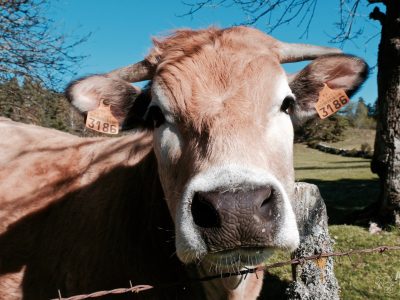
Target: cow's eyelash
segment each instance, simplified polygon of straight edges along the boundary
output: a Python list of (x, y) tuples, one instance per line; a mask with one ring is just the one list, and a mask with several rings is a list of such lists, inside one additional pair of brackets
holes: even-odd
[(281, 111), (287, 113), (285, 114), (289, 114), (290, 110), (293, 106), (295, 101), (294, 97), (291, 95), (289, 95), (285, 97), (281, 105)]
[(156, 128), (160, 127), (165, 121), (165, 118), (163, 113), (159, 106), (151, 106), (148, 111), (147, 114), (146, 119), (148, 122), (152, 122), (153, 126)]

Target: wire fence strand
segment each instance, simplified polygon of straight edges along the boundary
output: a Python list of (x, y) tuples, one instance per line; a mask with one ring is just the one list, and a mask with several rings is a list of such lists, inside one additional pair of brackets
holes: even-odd
[(178, 282), (154, 286), (150, 285), (137, 285), (133, 286), (130, 280), (130, 288), (119, 288), (110, 290), (98, 291), (93, 293), (77, 295), (65, 298), (62, 295), (60, 290), (58, 290), (58, 297), (50, 300), (79, 300), (102, 297), (102, 296), (129, 293), (138, 293), (153, 289), (161, 289), (175, 287), (181, 287), (195, 283), (208, 281), (235, 276), (247, 275), (248, 274), (266, 271), (270, 269), (277, 268), (288, 265), (300, 265), (305, 263), (306, 261), (317, 260), (321, 258), (336, 257), (349, 256), (359, 254), (384, 253), (383, 252), (400, 250), (400, 246), (380, 246), (373, 248), (358, 249), (339, 252), (321, 253), (317, 254), (274, 263), (253, 268), (249, 268), (235, 272), (230, 272), (199, 278)]

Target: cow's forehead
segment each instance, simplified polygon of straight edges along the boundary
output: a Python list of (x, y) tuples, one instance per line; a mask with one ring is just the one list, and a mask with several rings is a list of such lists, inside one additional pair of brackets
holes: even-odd
[(208, 124), (224, 113), (222, 120), (236, 119), (255, 114), (260, 111), (268, 111), (289, 92), (286, 76), (273, 51), (266, 46), (262, 49), (258, 44), (256, 50), (253, 43), (246, 44), (235, 36), (235, 39), (228, 39), (222, 36), (218, 36), (213, 40), (199, 40), (196, 50), (183, 57), (173, 53), (167, 53), (171, 49), (166, 49), (154, 80), (153, 91), (153, 96), (166, 111), (176, 116), (200, 123)]

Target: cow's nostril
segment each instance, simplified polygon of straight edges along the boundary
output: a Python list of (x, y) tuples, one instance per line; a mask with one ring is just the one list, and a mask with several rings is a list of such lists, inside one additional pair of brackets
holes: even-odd
[(261, 207), (263, 207), (267, 205), (271, 200), (273, 197), (273, 192), (270, 188), (267, 190), (267, 194), (265, 196), (264, 194), (264, 199), (261, 205)]
[(205, 228), (220, 227), (221, 225), (220, 217), (218, 213), (211, 202), (209, 201), (199, 193), (195, 193), (191, 207), (191, 210), (194, 222), (197, 226)]

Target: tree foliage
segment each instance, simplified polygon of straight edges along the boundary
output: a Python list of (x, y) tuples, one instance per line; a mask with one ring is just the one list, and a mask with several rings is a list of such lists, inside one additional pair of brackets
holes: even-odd
[(81, 38), (69, 38), (65, 35), (56, 33), (52, 27), (55, 22), (46, 16), (45, 12), (48, 7), (48, 0), (0, 0), (0, 83), (6, 82), (13, 78), (21, 79), (24, 78), (30, 78), (50, 88), (56, 89), (59, 88), (66, 74), (73, 74), (78, 64), (85, 56), (73, 54), (73, 49), (88, 38), (88, 35)]
[(56, 92), (50, 91), (42, 87), (40, 83), (30, 80), (32, 79), (26, 78), (21, 85), (16, 78), (13, 78), (0, 84), (0, 115), (6, 117), (10, 118), (15, 121), (43, 126), (65, 131), (79, 135), (86, 135), (86, 131), (84, 130), (82, 117), (73, 109), (63, 95)]
[(343, 134), (350, 123), (347, 117), (336, 114), (322, 120), (318, 119), (314, 119), (310, 120), (296, 130), (295, 137), (295, 142), (301, 142), (314, 143), (322, 141), (323, 142), (336, 142), (342, 140)]
[(352, 126), (359, 129), (376, 129), (376, 124), (375, 113), (372, 105), (369, 104), (367, 105), (362, 97), (360, 97), (357, 103), (354, 104), (352, 110), (348, 110), (342, 115), (346, 116)]
[(367, 105), (368, 112), (368, 116), (374, 119), (375, 120), (377, 120), (378, 112), (378, 101), (376, 100), (373, 104), (369, 103)]

